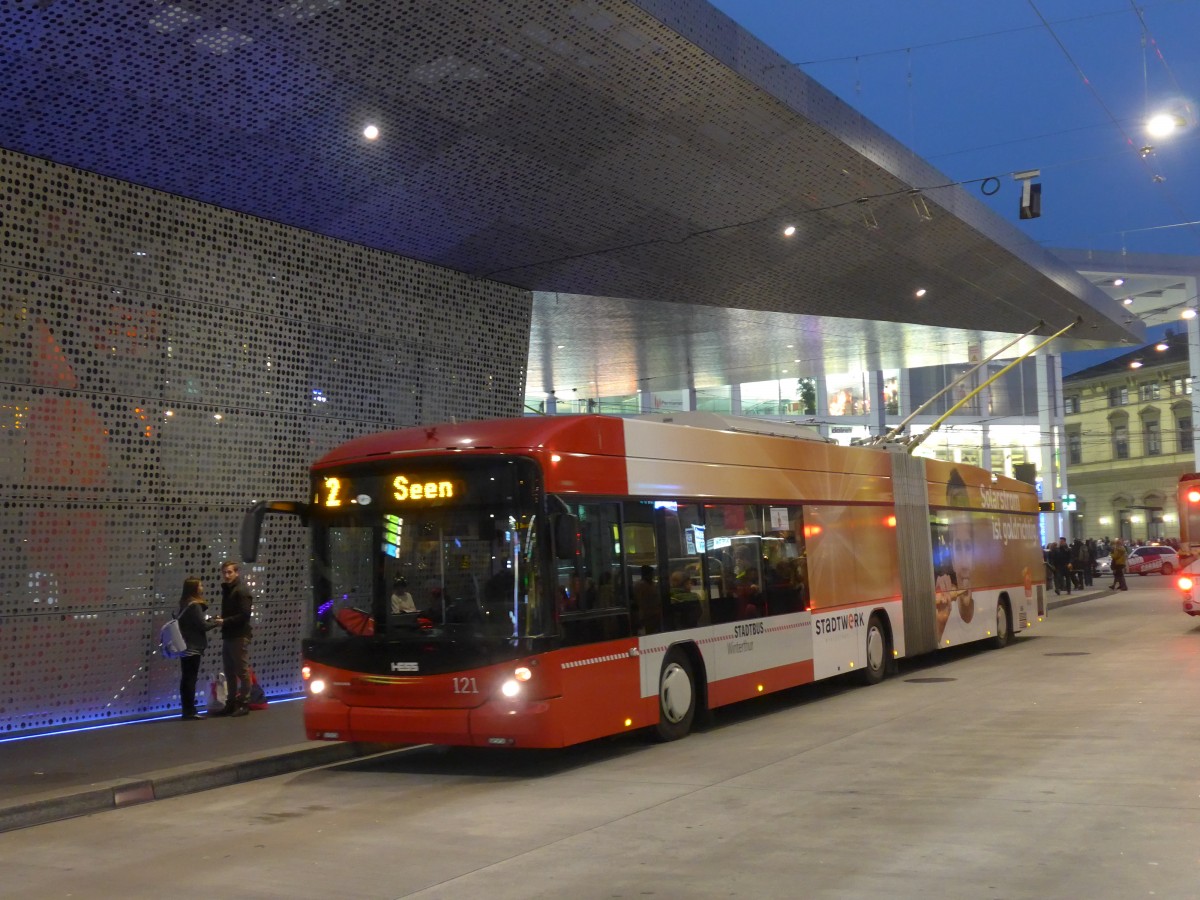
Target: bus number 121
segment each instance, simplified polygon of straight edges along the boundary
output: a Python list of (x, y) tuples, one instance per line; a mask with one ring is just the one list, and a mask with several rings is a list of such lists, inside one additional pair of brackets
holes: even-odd
[(453, 678), (454, 694), (475, 694), (479, 693), (475, 677), (456, 677)]

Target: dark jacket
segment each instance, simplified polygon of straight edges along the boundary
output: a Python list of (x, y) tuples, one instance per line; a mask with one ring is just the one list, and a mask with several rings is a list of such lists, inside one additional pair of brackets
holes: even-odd
[(1073, 560), (1072, 551), (1071, 546), (1057, 543), (1049, 550), (1049, 563), (1056, 569), (1060, 571), (1066, 571), (1070, 566)]
[(223, 639), (242, 637), (250, 637), (251, 631), (252, 594), (239, 578), (231, 584), (221, 583), (222, 594), (221, 615), (222, 622), (221, 631)]
[(202, 600), (189, 602), (178, 616), (179, 627), (187, 646), (188, 653), (194, 655), (201, 655), (207, 648), (207, 632), (211, 626), (207, 626), (206, 617), (207, 604)]

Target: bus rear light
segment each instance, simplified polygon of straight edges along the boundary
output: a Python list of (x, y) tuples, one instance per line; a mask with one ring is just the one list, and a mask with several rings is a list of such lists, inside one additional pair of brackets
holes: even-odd
[(1180, 591), (1185, 592), (1189, 592), (1193, 589), (1194, 583), (1193, 579), (1186, 575), (1178, 577), (1177, 586)]
[(515, 669), (514, 674), (514, 678), (519, 682), (528, 682), (532, 677), (532, 672), (528, 667), (520, 666)]
[(1200, 502), (1200, 490), (1193, 489), (1188, 491), (1187, 498), (1190, 503), (1196, 503)]
[(310, 682), (309, 687), (310, 692), (315, 695), (323, 693), (326, 688), (326, 684), (324, 680), (320, 679), (315, 679)]
[(627, 728), (632, 726), (633, 722), (632, 718), (626, 718), (624, 721), (624, 726)]
[(303, 666), (301, 670), (301, 674), (302, 680), (306, 681), (310, 680), (312, 676), (312, 672), (311, 667), (307, 666)]
[(506, 697), (511, 699), (519, 695), (521, 688), (519, 683), (513, 679), (508, 679), (501, 686), (501, 693)]

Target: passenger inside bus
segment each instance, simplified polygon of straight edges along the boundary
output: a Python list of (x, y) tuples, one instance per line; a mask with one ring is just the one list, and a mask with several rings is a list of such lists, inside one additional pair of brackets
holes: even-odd
[(663, 615), (661, 599), (655, 579), (654, 568), (648, 564), (640, 567), (640, 578), (633, 584), (632, 595), (633, 617), (636, 629), (643, 634), (660, 633), (663, 629)]
[(687, 571), (683, 569), (677, 569), (670, 575), (670, 593), (669, 597), (672, 623), (673, 628), (690, 628), (695, 627), (699, 624), (701, 616), (701, 609), (700, 600), (690, 587), (690, 581)]
[(733, 593), (735, 598), (735, 617), (741, 619), (752, 618), (766, 615), (766, 605), (760, 588), (759, 560), (754, 557), (754, 551), (750, 545), (738, 546), (735, 556)]

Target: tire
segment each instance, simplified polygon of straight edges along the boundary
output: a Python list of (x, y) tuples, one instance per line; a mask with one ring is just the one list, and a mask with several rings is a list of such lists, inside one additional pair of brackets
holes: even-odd
[(1174, 571), (1173, 565), (1169, 563), (1164, 563), (1161, 569), (1161, 574), (1168, 577), (1172, 575)]
[(886, 674), (889, 662), (890, 648), (890, 643), (883, 616), (877, 613), (872, 615), (868, 621), (866, 639), (866, 665), (861, 674), (862, 680), (867, 684), (877, 684), (883, 680)]
[(659, 696), (659, 721), (656, 727), (656, 737), (663, 742), (682, 739), (690, 732), (696, 713), (698, 693), (691, 661), (685, 652), (678, 648), (672, 648), (667, 653), (660, 673)]
[(1007, 602), (1002, 600), (996, 606), (996, 629), (990, 643), (996, 649), (1001, 649), (1009, 644), (1012, 634), (1011, 614)]

